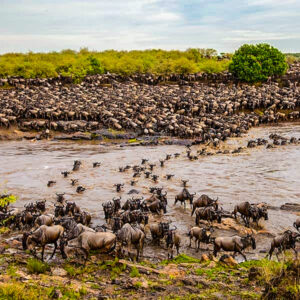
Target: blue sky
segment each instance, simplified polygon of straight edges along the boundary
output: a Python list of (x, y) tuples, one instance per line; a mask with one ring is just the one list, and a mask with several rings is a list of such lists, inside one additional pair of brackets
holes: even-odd
[(0, 0), (0, 53), (10, 52), (45, 51), (57, 51), (68, 48), (78, 50), (83, 47), (87, 47), (92, 50), (116, 49), (122, 50), (158, 48), (167, 49), (185, 49), (190, 47), (213, 48), (221, 52), (232, 52), (244, 43), (254, 43), (267, 42), (285, 52), (300, 52), (300, 0), (163, 0), (87, 0), (83, 1), (73, 0), (54, 0), (50, 1), (38, 0)]

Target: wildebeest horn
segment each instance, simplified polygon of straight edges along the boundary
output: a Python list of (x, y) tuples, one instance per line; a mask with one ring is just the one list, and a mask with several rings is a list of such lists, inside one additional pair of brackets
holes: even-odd
[(162, 196), (166, 196), (167, 195), (167, 191), (164, 192), (166, 193)]

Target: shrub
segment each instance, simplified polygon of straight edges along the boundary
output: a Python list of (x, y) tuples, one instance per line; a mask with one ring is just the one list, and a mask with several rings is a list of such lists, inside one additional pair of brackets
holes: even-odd
[(229, 71), (233, 73), (236, 77), (242, 81), (251, 82), (258, 82), (265, 81), (271, 76), (278, 75), (282, 75), (287, 71), (288, 66), (285, 60), (285, 56), (277, 49), (267, 44), (263, 44), (251, 45), (245, 44), (238, 49), (234, 54), (232, 58), (232, 61), (229, 66)]
[(45, 273), (50, 270), (50, 268), (48, 264), (41, 261), (37, 259), (31, 258), (33, 259), (29, 259), (27, 263), (27, 268), (30, 274), (31, 273), (38, 274)]

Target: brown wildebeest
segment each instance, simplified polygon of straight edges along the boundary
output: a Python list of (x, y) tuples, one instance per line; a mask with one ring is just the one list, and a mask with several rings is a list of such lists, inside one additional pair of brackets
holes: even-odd
[(169, 222), (162, 222), (158, 223), (151, 223), (150, 226), (150, 230), (152, 238), (153, 241), (158, 240), (159, 240), (164, 237), (167, 233), (169, 229)]
[(90, 250), (102, 250), (108, 253), (114, 250), (116, 243), (116, 235), (110, 232), (99, 232), (85, 231), (76, 238), (69, 241), (63, 240), (61, 241), (60, 246), (61, 253), (63, 258), (67, 258), (71, 253), (74, 249), (78, 250), (84, 253), (85, 257), (85, 262), (87, 261)]
[(189, 200), (190, 201), (190, 205), (192, 206), (194, 195), (195, 197), (196, 193), (191, 194), (186, 188), (183, 188), (182, 192), (176, 196), (175, 197), (175, 201), (174, 203), (175, 205), (178, 201), (181, 202), (181, 205), (184, 204), (184, 209), (186, 209), (186, 205), (185, 201)]
[(219, 210), (217, 211), (214, 210), (213, 207), (209, 206), (210, 207), (201, 207), (196, 209), (195, 212), (196, 217), (195, 222), (197, 226), (200, 224), (200, 220), (205, 220), (209, 222), (209, 223), (215, 220), (217, 220), (218, 223), (221, 223), (222, 215), (222, 211)]
[(130, 224), (126, 223), (117, 233), (117, 237), (121, 244), (125, 245), (129, 248), (128, 253), (130, 253), (131, 247), (131, 245), (134, 245), (137, 251), (136, 260), (138, 261), (140, 254), (142, 255), (143, 248), (144, 244), (145, 234), (139, 226), (134, 226), (134, 227)]
[(295, 222), (294, 221), (293, 225), (296, 229), (297, 230), (299, 231), (300, 225), (300, 218), (297, 218)]
[[(195, 238), (195, 247), (197, 250), (200, 249), (200, 243), (202, 242), (208, 244), (210, 241), (211, 235), (214, 230), (211, 226), (209, 229), (205, 228), (201, 228), (197, 226), (196, 227), (192, 227), (189, 232), (188, 235), (190, 239), (190, 242), (189, 247), (191, 247), (192, 239)], [(197, 244), (198, 242), (198, 246), (197, 248)]]
[(57, 248), (57, 241), (62, 237), (64, 230), (64, 228), (60, 225), (46, 226), (48, 225), (43, 225), (38, 228), (38, 229), (31, 233), (24, 233), (23, 235), (22, 242), (23, 248), (24, 250), (28, 249), (36, 255), (35, 252), (35, 247), (37, 246), (41, 246), (42, 248), (41, 258), (43, 262), (45, 245), (54, 243), (54, 250), (50, 258), (51, 259), (54, 255)]
[(233, 214), (235, 219), (236, 219), (238, 211), (241, 215), (241, 216), (245, 223), (248, 228), (250, 224), (250, 218), (253, 216), (251, 204), (247, 201), (245, 202), (240, 203), (234, 207), (234, 210), (232, 214)]
[(196, 208), (201, 207), (213, 206), (215, 209), (216, 211), (218, 208), (218, 197), (217, 199), (213, 199), (208, 196), (204, 194), (197, 199), (198, 200), (193, 201), (193, 207), (192, 211), (191, 216), (193, 216), (193, 212), (194, 214)]
[(54, 222), (55, 216), (51, 214), (44, 214), (46, 215), (41, 215), (37, 217), (34, 223), (34, 225), (36, 228), (42, 225), (44, 225), (51, 226)]
[(177, 229), (175, 225), (175, 228), (169, 229), (166, 235), (166, 244), (168, 251), (168, 259), (172, 259), (173, 257), (173, 247), (175, 247), (177, 251), (177, 255), (179, 255), (179, 250), (181, 242), (181, 238), (177, 231), (175, 230)]
[(237, 236), (227, 237), (218, 237), (214, 239), (214, 251), (213, 253), (216, 258), (217, 254), (220, 250), (229, 251), (234, 251), (233, 256), (234, 258), (237, 252), (241, 254), (244, 258), (246, 262), (247, 260), (246, 256), (241, 252), (249, 246), (252, 246), (253, 249), (256, 249), (256, 243), (254, 238), (252, 235), (248, 235), (244, 237)]
[(283, 233), (284, 234), (277, 235), (279, 236), (274, 237), (271, 243), (271, 247), (269, 251), (269, 259), (271, 259), (273, 252), (277, 247), (278, 250), (276, 254), (278, 260), (279, 262), (279, 259), (278, 254), (288, 249), (292, 249), (295, 253), (297, 258), (297, 252), (295, 248), (296, 246), (296, 242), (298, 237), (300, 237), (300, 234), (288, 230)]

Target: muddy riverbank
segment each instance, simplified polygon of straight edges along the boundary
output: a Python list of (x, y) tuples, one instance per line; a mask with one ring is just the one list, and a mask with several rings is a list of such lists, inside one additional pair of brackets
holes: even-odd
[[(253, 203), (265, 202), (270, 206), (269, 213), (269, 220), (261, 222), (261, 228), (256, 228), (257, 250), (247, 254), (253, 258), (264, 256), (269, 247), (270, 238), (274, 235), (287, 229), (291, 229), (296, 216), (296, 212), (279, 210), (281, 206), (287, 202), (299, 203), (300, 162), (299, 157), (299, 145), (278, 146), (273, 149), (266, 149), (265, 145), (252, 149), (245, 148), (240, 154), (221, 154), (201, 156), (195, 161), (190, 161), (186, 156), (186, 149), (181, 146), (171, 145), (136, 148), (117, 145), (100, 145), (96, 142), (28, 141), (0, 142), (1, 151), (0, 166), (1, 190), (7, 190), (15, 194), (20, 198), (14, 205), (22, 208), (26, 202), (47, 199), (47, 207), (51, 211), (56, 198), (55, 192), (65, 192), (67, 200), (75, 201), (82, 208), (92, 213), (92, 221), (94, 225), (104, 223), (104, 216), (101, 204), (117, 195), (122, 196), (122, 202), (132, 196), (127, 193), (133, 188), (145, 197), (149, 196), (149, 186), (156, 186), (163, 187), (168, 193), (168, 213), (162, 217), (157, 216), (151, 217), (151, 222), (163, 219), (172, 221), (177, 227), (183, 237), (182, 252), (198, 257), (204, 252), (197, 253), (194, 249), (187, 248), (188, 240), (186, 235), (189, 229), (195, 224), (194, 217), (190, 217), (190, 209), (188, 204), (187, 212), (178, 204), (174, 207), (174, 197), (182, 190), (181, 179), (189, 179), (188, 188), (191, 192), (196, 192), (197, 196), (207, 194), (214, 198), (219, 197), (220, 204), (226, 211), (232, 211), (235, 204), (244, 201), (249, 201)], [(300, 124), (293, 123), (272, 127), (261, 127), (252, 129), (241, 138), (231, 139), (217, 148), (211, 150), (212, 154), (225, 149), (231, 150), (237, 147), (246, 147), (248, 139), (259, 138), (267, 138), (272, 132), (288, 137), (300, 137)], [(130, 186), (132, 178), (132, 172), (119, 173), (118, 168), (127, 165), (138, 165), (143, 157), (157, 165), (152, 173), (159, 175), (159, 182), (156, 184), (142, 175), (134, 187)], [(70, 177), (78, 179), (80, 184), (87, 189), (83, 194), (76, 193), (75, 188), (71, 186), (69, 179), (63, 179), (60, 173), (65, 170), (70, 170), (75, 159), (80, 159), (83, 163), (80, 171)], [(224, 233), (228, 235), (238, 232), (245, 233), (245, 227), (235, 223), (232, 219), (226, 219), (214, 235)], [(145, 246), (145, 256), (157, 260), (164, 259), (167, 251), (152, 245), (148, 240), (149, 246)], [(159, 167), (159, 159), (164, 159), (167, 154), (181, 153), (180, 157), (168, 160), (163, 168)], [(113, 185), (117, 183), (125, 183), (122, 193), (116, 193)], [(47, 187), (48, 180), (54, 180), (58, 183), (51, 188)], [(92, 168), (92, 163), (96, 161), (101, 162), (101, 168)], [(193, 154), (204, 146), (192, 146)], [(172, 180), (166, 180), (165, 174), (175, 174)]]

